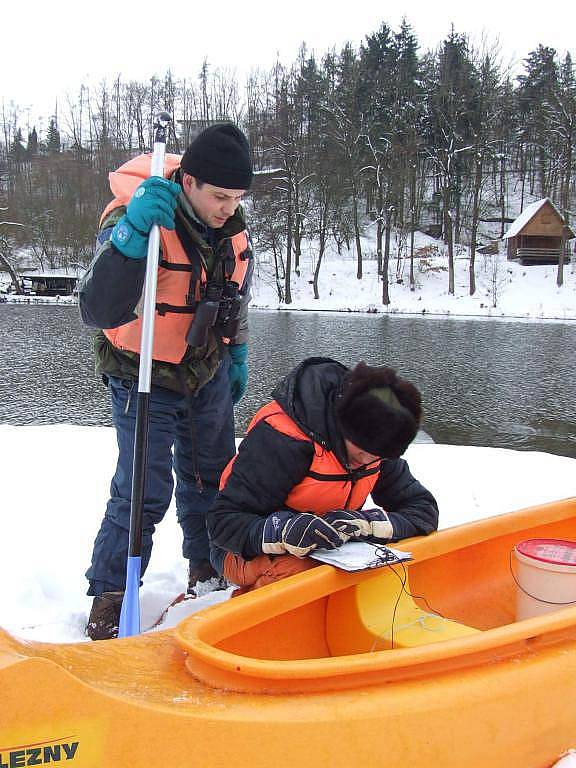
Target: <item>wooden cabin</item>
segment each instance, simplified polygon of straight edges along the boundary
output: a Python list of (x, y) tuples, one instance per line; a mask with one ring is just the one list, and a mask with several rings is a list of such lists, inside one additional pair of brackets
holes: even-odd
[(79, 278), (77, 274), (71, 274), (66, 271), (51, 270), (44, 272), (36, 272), (32, 271), (21, 274), (21, 286), (25, 294), (40, 296), (64, 296), (73, 295), (76, 289)]
[(517, 259), (523, 264), (543, 264), (558, 263), (562, 247), (564, 247), (565, 261), (569, 261), (569, 250), (568, 241), (576, 236), (556, 207), (549, 198), (543, 198), (527, 206), (510, 226), (503, 239), (507, 241), (507, 255), (509, 260)]

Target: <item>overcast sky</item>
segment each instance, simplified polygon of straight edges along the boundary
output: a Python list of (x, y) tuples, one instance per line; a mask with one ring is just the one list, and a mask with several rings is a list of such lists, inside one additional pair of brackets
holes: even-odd
[(0, 96), (6, 105), (12, 101), (36, 114), (53, 112), (55, 99), (67, 91), (75, 95), (81, 82), (96, 84), (103, 78), (147, 79), (154, 74), (163, 75), (169, 67), (175, 76), (195, 78), (205, 57), (213, 67), (234, 69), (241, 78), (254, 67), (270, 68), (277, 56), (286, 64), (294, 61), (302, 41), (318, 55), (349, 41), (356, 46), (385, 21), (396, 31), (404, 14), (412, 26), (423, 50), (437, 46), (448, 33), (452, 22), (458, 32), (466, 33), (476, 45), (485, 37), (490, 43), (499, 42), (504, 64), (519, 62), (540, 43), (556, 48), (562, 55), (568, 50), (576, 54), (575, 30), (576, 6), (569, 0), (551, 4), (549, 14), (542, 6), (514, 0), (485, 0), (479, 3), (464, 3), (460, 0), (408, 0), (390, 5), (373, 0), (346, 2), (315, 0), (289, 0), (285, 3), (258, 0), (207, 2), (184, 2), (180, 0), (154, 4), (146, 0), (101, 0), (87, 4), (85, 0), (21, 3), (10, 0), (3, 5), (0, 53)]

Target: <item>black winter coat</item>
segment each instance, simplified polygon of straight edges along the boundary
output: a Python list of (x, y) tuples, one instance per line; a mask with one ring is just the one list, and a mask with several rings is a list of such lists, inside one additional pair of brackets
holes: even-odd
[[(264, 421), (260, 421), (246, 436), (241, 444), (228, 479), (207, 516), (207, 523), (212, 545), (250, 559), (262, 554), (261, 543), (265, 517), (275, 511), (287, 508), (285, 501), (292, 488), (304, 479), (312, 461), (314, 448), (311, 442), (296, 439), (279, 432)], [(354, 470), (348, 467), (344, 441), (337, 427), (334, 402), (342, 387), (347, 368), (339, 363), (325, 358), (310, 358), (302, 363), (281, 382), (271, 395), (289, 416), (310, 438), (335, 454), (354, 480)], [(375, 504), (387, 511), (394, 529), (394, 540), (433, 532), (438, 527), (438, 508), (433, 495), (413, 477), (404, 459), (382, 460), (379, 476), (371, 494)], [(217, 565), (222, 558), (217, 556), (213, 559)]]

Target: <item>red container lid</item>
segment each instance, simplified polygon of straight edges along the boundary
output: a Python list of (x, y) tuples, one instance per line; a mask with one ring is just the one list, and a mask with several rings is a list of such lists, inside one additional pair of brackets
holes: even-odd
[(576, 541), (556, 539), (539, 538), (524, 540), (516, 545), (516, 550), (526, 557), (557, 565), (576, 566)]

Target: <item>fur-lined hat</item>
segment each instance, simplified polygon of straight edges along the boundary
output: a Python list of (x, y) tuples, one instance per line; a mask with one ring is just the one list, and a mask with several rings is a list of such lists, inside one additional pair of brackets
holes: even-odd
[(336, 402), (336, 414), (343, 436), (361, 449), (381, 458), (397, 458), (401, 456), (415, 437), (422, 417), (421, 398), (419, 391), (409, 382), (399, 377), (393, 369), (385, 366), (373, 367), (361, 362), (345, 376), (342, 392)]

